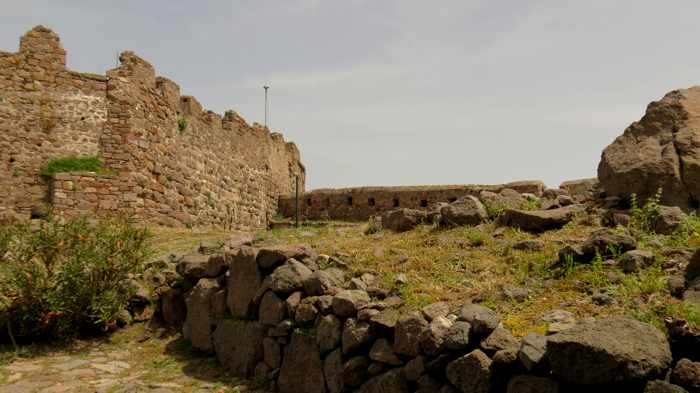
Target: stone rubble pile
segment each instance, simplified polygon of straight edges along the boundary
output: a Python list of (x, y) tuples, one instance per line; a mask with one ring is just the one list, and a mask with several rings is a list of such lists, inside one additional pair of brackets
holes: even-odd
[(184, 336), (199, 350), (213, 354), (234, 376), (269, 380), (273, 389), (285, 393), (329, 393), (352, 392), (372, 393), (435, 392), (487, 393), (492, 392), (524, 393), (535, 392), (698, 392), (700, 352), (686, 350), (700, 344), (700, 334), (679, 324), (668, 327), (672, 334), (671, 343), (658, 328), (629, 318), (617, 317), (576, 321), (566, 311), (553, 311), (545, 317), (552, 322), (551, 336), (531, 333), (522, 338), (515, 337), (502, 325), (500, 316), (494, 311), (479, 304), (454, 305), (442, 302), (429, 305), (418, 311), (406, 311), (401, 300), (369, 273), (354, 278), (338, 258), (317, 254), (307, 246), (287, 245), (264, 247), (237, 245), (223, 252), (205, 257), (185, 256), (176, 267), (181, 279), (161, 296), (160, 315), (170, 324), (181, 325)]

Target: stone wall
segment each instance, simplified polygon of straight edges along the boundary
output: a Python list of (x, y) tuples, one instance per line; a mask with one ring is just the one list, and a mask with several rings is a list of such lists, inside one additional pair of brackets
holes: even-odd
[[(482, 393), (633, 392), (637, 393), (686, 392), (682, 388), (661, 380), (670, 372), (672, 382), (688, 387), (695, 382), (673, 377), (700, 365), (697, 350), (687, 359), (673, 363), (699, 342), (700, 334), (670, 329), (671, 341), (657, 328), (626, 317), (588, 318), (576, 321), (573, 314), (561, 317), (564, 322), (548, 326), (547, 335), (532, 333), (517, 338), (504, 326), (498, 313), (482, 305), (471, 303), (458, 304), (434, 303), (417, 310), (405, 306), (397, 291), (372, 274), (354, 275), (340, 259), (316, 254), (310, 247), (299, 245), (250, 247), (251, 239), (233, 239), (227, 242), (222, 252), (209, 255), (191, 254), (174, 261), (158, 261), (183, 276), (171, 286), (162, 286), (158, 314), (169, 325), (182, 326), (183, 335), (197, 349), (215, 355), (220, 363), (234, 376), (269, 382), (271, 390), (287, 393), (404, 393), (477, 392)], [(681, 347), (676, 340), (682, 335), (685, 341)]]
[(99, 138), (107, 114), (106, 101), (107, 77), (75, 72), (66, 69), (66, 55), (56, 34), (44, 27), (37, 27), (21, 38), (19, 51), (15, 53), (0, 52), (0, 208), (11, 209), (26, 214), (47, 200), (48, 183), (37, 175), (44, 162), (54, 157), (74, 155), (97, 155), (99, 151)]
[[(417, 209), (425, 209), (439, 202), (452, 202), (463, 196), (470, 195), (478, 196), (480, 192), (484, 190), (498, 192), (504, 189), (512, 189), (522, 193), (530, 193), (540, 196), (545, 188), (544, 182), (538, 181), (520, 181), (499, 185), (456, 185), (434, 186), (380, 187), (368, 187), (333, 189), (322, 189), (300, 194), (299, 203), (300, 216), (307, 219), (323, 219), (364, 220), (379, 213), (399, 207)], [(279, 208), (281, 214), (287, 217), (293, 217), (295, 213), (295, 200), (293, 196), (280, 198)]]
[[(292, 194), (297, 175), (303, 191), (306, 172), (295, 144), (284, 141), (282, 136), (256, 124), (250, 125), (232, 110), (222, 116), (204, 109), (194, 97), (180, 95), (180, 87), (168, 79), (157, 76), (153, 66), (129, 51), (120, 56), (120, 66), (107, 72), (106, 76), (79, 74), (65, 69), (65, 53), (56, 34), (43, 27), (37, 27), (22, 37), (19, 53), (0, 53), (0, 157), (8, 170), (0, 173), (0, 210), (7, 209), (26, 215), (44, 203), (52, 202), (55, 213), (66, 216), (110, 213), (128, 206), (129, 212), (145, 220), (167, 225), (223, 226), (230, 228), (263, 228), (277, 209), (278, 197)], [(49, 159), (71, 155), (95, 155), (101, 158), (110, 176), (91, 174), (61, 175), (47, 181), (38, 176), (40, 169)]]

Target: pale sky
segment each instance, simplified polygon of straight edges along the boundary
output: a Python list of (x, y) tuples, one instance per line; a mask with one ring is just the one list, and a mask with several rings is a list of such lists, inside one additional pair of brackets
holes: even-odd
[(264, 122), (263, 84), (270, 84), (271, 126), (299, 146), (308, 172), (307, 188), (376, 185), (495, 183), (524, 179), (540, 179), (555, 187), (563, 180), (595, 176), (601, 150), (643, 113), (647, 104), (673, 89), (693, 86), (700, 78), (699, 22), (700, 0), (612, 0), (500, 0), (391, 0), (178, 1), (172, 0), (71, 1), (65, 0), (3, 0), (0, 15), (0, 49), (17, 51), (19, 36), (35, 25), (44, 24), (60, 34), (71, 70), (101, 73), (115, 65), (116, 51), (132, 50), (156, 66), (157, 73), (178, 82), (183, 94), (193, 95), (207, 108), (220, 113), (233, 108), (250, 122)]

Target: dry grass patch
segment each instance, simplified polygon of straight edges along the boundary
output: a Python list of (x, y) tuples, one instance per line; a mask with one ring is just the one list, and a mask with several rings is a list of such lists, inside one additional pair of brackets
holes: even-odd
[[(693, 323), (700, 324), (688, 306), (670, 296), (665, 283), (665, 275), (657, 266), (635, 274), (625, 275), (616, 268), (602, 265), (602, 261), (556, 269), (552, 265), (557, 259), (557, 252), (565, 244), (574, 244), (584, 241), (592, 231), (600, 227), (595, 217), (582, 214), (563, 228), (537, 236), (510, 228), (497, 230), (495, 224), (489, 223), (474, 227), (441, 229), (425, 225), (404, 233), (395, 233), (388, 231), (366, 234), (362, 225), (347, 227), (292, 228), (263, 232), (258, 235), (262, 243), (306, 243), (321, 253), (337, 256), (349, 265), (354, 274), (369, 272), (376, 274), (406, 300), (408, 308), (417, 308), (436, 301), (447, 301), (457, 304), (470, 301), (481, 302), (503, 314), (505, 325), (519, 335), (534, 331), (543, 332), (547, 326), (540, 319), (543, 314), (552, 309), (568, 310), (579, 317), (615, 315), (630, 315), (662, 327), (663, 317), (670, 315), (685, 317)], [(527, 288), (529, 295), (525, 301), (519, 303), (505, 298), (501, 288), (505, 285)], [(517, 240), (541, 239), (545, 245), (540, 251), (515, 250), (512, 246)], [(606, 289), (614, 301), (610, 304), (600, 305), (592, 301), (592, 290)], [(405, 284), (397, 284), (395, 279), (401, 275), (407, 279)]]

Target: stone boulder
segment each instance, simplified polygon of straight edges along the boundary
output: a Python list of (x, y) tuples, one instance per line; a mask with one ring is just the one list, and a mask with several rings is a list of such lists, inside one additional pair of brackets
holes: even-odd
[(325, 294), (332, 288), (342, 288), (345, 281), (345, 272), (341, 269), (332, 267), (327, 269), (314, 271), (303, 283), (305, 292), (310, 296), (320, 296)]
[(427, 216), (425, 211), (413, 209), (401, 208), (383, 213), (381, 217), (382, 228), (392, 230), (398, 232), (403, 232), (411, 230), (421, 223), (427, 222)]
[(587, 179), (582, 179), (565, 181), (560, 184), (559, 188), (566, 191), (566, 193), (576, 201), (581, 202), (592, 199), (596, 195), (599, 183), (597, 178), (589, 178)]
[(633, 123), (614, 142), (604, 149), (598, 168), (598, 178), (607, 195), (627, 198), (634, 192), (642, 202), (653, 196), (660, 187), (663, 191), (661, 201), (664, 205), (677, 206), (685, 210), (695, 209), (700, 198), (700, 116), (700, 86), (674, 91), (667, 94), (660, 100), (650, 104), (641, 120)]
[(626, 273), (632, 273), (648, 267), (652, 265), (654, 261), (655, 257), (653, 252), (645, 250), (631, 250), (624, 253), (621, 257), (619, 261), (619, 267)]
[(334, 349), (340, 345), (342, 336), (342, 323), (334, 314), (329, 314), (318, 318), (316, 322), (316, 339), (320, 351), (324, 354)]
[(183, 336), (191, 342), (193, 347), (206, 352), (212, 352), (213, 349), (211, 337), (213, 329), (217, 321), (213, 313), (211, 305), (213, 296), (220, 289), (216, 279), (208, 279), (204, 278), (199, 280), (197, 284), (189, 294), (186, 299), (187, 310), (188, 310), (185, 322), (183, 326)]
[(520, 209), (528, 201), (521, 194), (514, 190), (506, 188), (497, 193), (492, 191), (484, 190), (479, 193), (479, 199), (485, 206), (494, 211), (503, 210), (508, 208), (513, 209)]
[(413, 312), (401, 317), (397, 322), (395, 327), (394, 346), (394, 351), (398, 354), (410, 356), (414, 357), (420, 354), (420, 345), (421, 339), (424, 333), (428, 328), (428, 323), (419, 312)]
[(507, 388), (507, 393), (559, 393), (559, 388), (558, 383), (555, 381), (547, 378), (528, 375), (519, 375), (512, 378), (509, 382)]
[(246, 318), (251, 314), (254, 304), (254, 300), (261, 284), (262, 279), (256, 259), (257, 254), (257, 250), (251, 247), (243, 246), (239, 250), (230, 260), (229, 275), (227, 281), (228, 295), (227, 300), (227, 304), (232, 316), (239, 318)]
[(177, 273), (179, 274), (191, 283), (195, 283), (201, 278), (214, 278), (224, 274), (229, 267), (229, 258), (225, 255), (215, 255), (189, 254), (182, 257), (176, 268)]
[(628, 232), (622, 232), (607, 228), (602, 228), (591, 233), (589, 237), (584, 243), (581, 249), (586, 260), (590, 261), (597, 255), (606, 258), (635, 249), (637, 245), (635, 240)]
[(670, 364), (672, 359), (668, 341), (662, 332), (652, 326), (629, 318), (619, 317), (612, 317), (599, 320), (589, 320), (580, 322), (572, 328), (548, 337), (546, 353), (553, 374), (563, 381), (583, 385), (633, 382), (660, 375)]
[(694, 253), (690, 259), (687, 266), (685, 270), (685, 277), (687, 281), (691, 281), (700, 276), (700, 247)]
[(250, 378), (254, 375), (255, 367), (263, 358), (265, 352), (263, 347), (264, 331), (262, 325), (257, 322), (237, 320), (223, 320), (217, 327), (213, 335), (213, 341), (216, 355), (220, 363), (235, 376), (245, 378)]
[(547, 210), (524, 210), (506, 209), (499, 219), (499, 223), (503, 225), (518, 228), (524, 231), (535, 233), (540, 233), (548, 230), (559, 229), (572, 220), (575, 215), (583, 210), (582, 205), (571, 205), (569, 206)]
[(295, 259), (300, 261), (307, 257), (312, 258), (316, 256), (315, 252), (305, 245), (277, 245), (261, 248), (257, 256), (257, 261), (260, 267), (264, 269), (272, 268), (281, 264), (290, 259)]
[(447, 365), (446, 370), (446, 375), (448, 380), (463, 393), (488, 393), (491, 389), (491, 359), (485, 354), (477, 349), (466, 355), (455, 360)]
[(487, 212), (484, 206), (479, 200), (478, 198), (469, 195), (459, 199), (441, 208), (440, 212), (441, 216), (441, 224), (445, 226), (473, 226), (479, 224), (488, 218)]
[(662, 380), (656, 380), (654, 381), (649, 381), (645, 388), (644, 393), (688, 393), (688, 391), (677, 385), (672, 384)]
[(488, 335), (500, 325), (500, 316), (494, 310), (477, 304), (466, 304), (461, 309), (458, 318), (462, 321), (468, 322), (473, 333), (479, 335)]
[(408, 393), (412, 390), (409, 389), (408, 383), (401, 369), (394, 369), (371, 379), (361, 386), (357, 391), (357, 393)]
[(370, 298), (367, 292), (360, 290), (344, 290), (337, 294), (332, 301), (333, 312), (340, 317), (346, 318), (355, 316), (358, 311), (366, 307), (370, 303)]
[(700, 392), (700, 362), (694, 362), (687, 359), (680, 359), (672, 371), (670, 378), (670, 382), (680, 386), (692, 392)]
[(324, 366), (314, 337), (295, 333), (285, 351), (278, 379), (278, 385), (280, 393), (326, 393), (326, 388), (324, 374)]
[(304, 282), (312, 275), (312, 271), (304, 264), (294, 259), (289, 259), (282, 265), (276, 268), (270, 276), (270, 287), (275, 293), (284, 294), (288, 294), (304, 288)]
[(653, 225), (654, 232), (658, 234), (670, 235), (677, 229), (678, 229), (687, 218), (687, 216), (679, 207), (659, 206), (658, 214), (654, 220)]
[(181, 288), (169, 287), (161, 292), (161, 315), (166, 325), (170, 326), (179, 327), (183, 325), (187, 315), (187, 308), (185, 300), (185, 296)]

